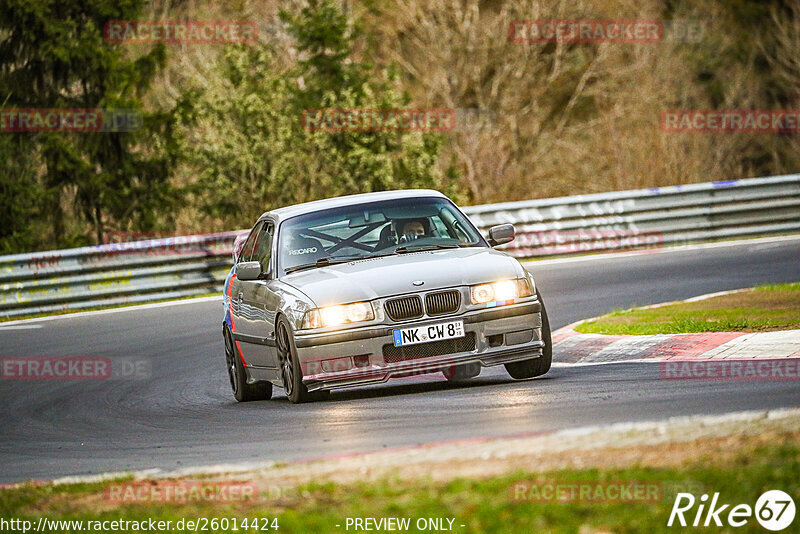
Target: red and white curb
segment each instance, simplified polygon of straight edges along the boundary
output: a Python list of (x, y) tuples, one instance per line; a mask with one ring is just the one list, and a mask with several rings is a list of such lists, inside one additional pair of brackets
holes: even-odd
[[(553, 347), (556, 361), (563, 364), (590, 364), (638, 361), (699, 361), (800, 359), (800, 330), (792, 330), (752, 333), (726, 332), (646, 335), (612, 335), (579, 333), (573, 328), (585, 321), (579, 321), (555, 331), (552, 335)], [(693, 298), (687, 301), (696, 301), (720, 294), (716, 293)]]
[(758, 350), (755, 346), (750, 349), (750, 353), (757, 353), (757, 357), (787, 357), (791, 354), (800, 351), (800, 331), (774, 332), (759, 334), (749, 334), (734, 332), (648, 335), (619, 335), (583, 334), (573, 330), (574, 324), (556, 331), (553, 335), (553, 344), (556, 361), (567, 364), (610, 363), (632, 361), (659, 361), (697, 359), (704, 360), (713, 357), (724, 358), (728, 349), (734, 349), (738, 352), (740, 342), (758, 336), (793, 333), (795, 343), (791, 346), (794, 350), (788, 353), (785, 349), (777, 356), (775, 351)]

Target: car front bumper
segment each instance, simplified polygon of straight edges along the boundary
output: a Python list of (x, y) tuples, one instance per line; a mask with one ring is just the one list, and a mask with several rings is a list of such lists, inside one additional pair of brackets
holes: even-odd
[[(454, 366), (476, 363), (486, 367), (540, 357), (544, 346), (541, 333), (541, 305), (537, 300), (493, 308), (469, 311), (456, 315), (429, 317), (389, 325), (369, 326), (328, 333), (295, 333), (295, 339), (304, 382), (309, 391), (337, 389), (384, 382), (391, 378), (428, 374), (448, 370)], [(464, 320), (465, 339), (448, 345), (443, 341), (411, 345), (401, 357), (389, 347), (393, 347), (393, 329), (441, 323), (453, 320)], [(449, 347), (455, 347), (456, 352), (448, 352)], [(433, 347), (432, 343), (439, 343), (438, 348)]]

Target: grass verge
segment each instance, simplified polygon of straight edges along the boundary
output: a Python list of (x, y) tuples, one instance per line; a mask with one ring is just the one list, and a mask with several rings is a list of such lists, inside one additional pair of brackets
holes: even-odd
[(620, 310), (580, 324), (574, 329), (581, 333), (646, 335), (703, 332), (753, 332), (800, 329), (800, 282), (756, 287), (748, 290), (692, 302), (682, 302), (649, 308), (636, 308), (628, 310)]
[[(339, 484), (331, 482), (305, 484), (271, 497), (262, 487), (259, 499), (251, 502), (228, 503), (116, 505), (108, 501), (109, 486), (123, 481), (66, 485), (30, 485), (0, 491), (0, 517), (25, 519), (36, 523), (41, 515), (53, 520), (111, 521), (121, 519), (132, 521), (171, 520), (173, 525), (182, 519), (208, 518), (207, 532), (231, 532), (230, 519), (237, 518), (240, 532), (258, 532), (251, 528), (241, 528), (241, 519), (266, 518), (260, 525), (279, 526), (278, 532), (346, 532), (347, 518), (408, 518), (411, 526), (408, 531), (417, 532), (416, 523), (420, 518), (441, 518), (446, 526), (452, 518), (452, 532), (556, 532), (583, 533), (668, 532), (675, 529), (666, 526), (677, 492), (689, 492), (699, 498), (701, 494), (719, 492), (720, 503), (755, 505), (758, 496), (770, 489), (782, 489), (800, 503), (800, 436), (797, 430), (773, 433), (767, 441), (755, 435), (737, 442), (737, 450), (726, 449), (724, 454), (695, 443), (684, 444), (685, 459), (672, 466), (651, 467), (639, 464), (620, 468), (560, 469), (536, 472), (523, 470), (484, 478), (457, 478), (442, 482), (424, 478), (408, 480), (387, 478), (376, 481)], [(632, 482), (658, 487), (658, 498), (646, 502), (619, 499), (603, 503), (595, 490), (593, 496), (558, 502), (551, 500), (537, 500), (529, 485), (525, 491), (518, 490), (520, 482), (534, 482), (539, 489), (548, 484), (575, 484), (604, 489)], [(753, 517), (736, 532), (764, 532)], [(229, 518), (228, 528), (211, 528), (211, 518)], [(686, 516), (690, 524), (697, 510), (696, 505)]]

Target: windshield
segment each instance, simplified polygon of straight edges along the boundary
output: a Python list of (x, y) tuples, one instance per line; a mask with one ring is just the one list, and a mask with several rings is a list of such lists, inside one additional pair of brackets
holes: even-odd
[(448, 199), (424, 197), (391, 200), (367, 203), (328, 209), (299, 216), (286, 220), (281, 226), (278, 246), (280, 268), (286, 272), (334, 263), (430, 248), (453, 248), (465, 246), (485, 246), (485, 242), (472, 224)]

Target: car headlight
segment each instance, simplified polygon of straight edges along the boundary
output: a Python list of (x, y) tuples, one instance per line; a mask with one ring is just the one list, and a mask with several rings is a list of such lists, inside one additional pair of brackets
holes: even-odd
[(511, 304), (517, 299), (531, 296), (533, 291), (530, 281), (526, 278), (520, 278), (520, 279), (504, 280), (491, 283), (481, 284), (470, 287), (470, 296), (472, 304), (485, 304), (489, 307), (507, 304)]
[(353, 323), (374, 320), (374, 312), (370, 302), (357, 302), (348, 304), (324, 307), (310, 310), (305, 313), (302, 326), (304, 328), (317, 328), (335, 326), (349, 323)]

